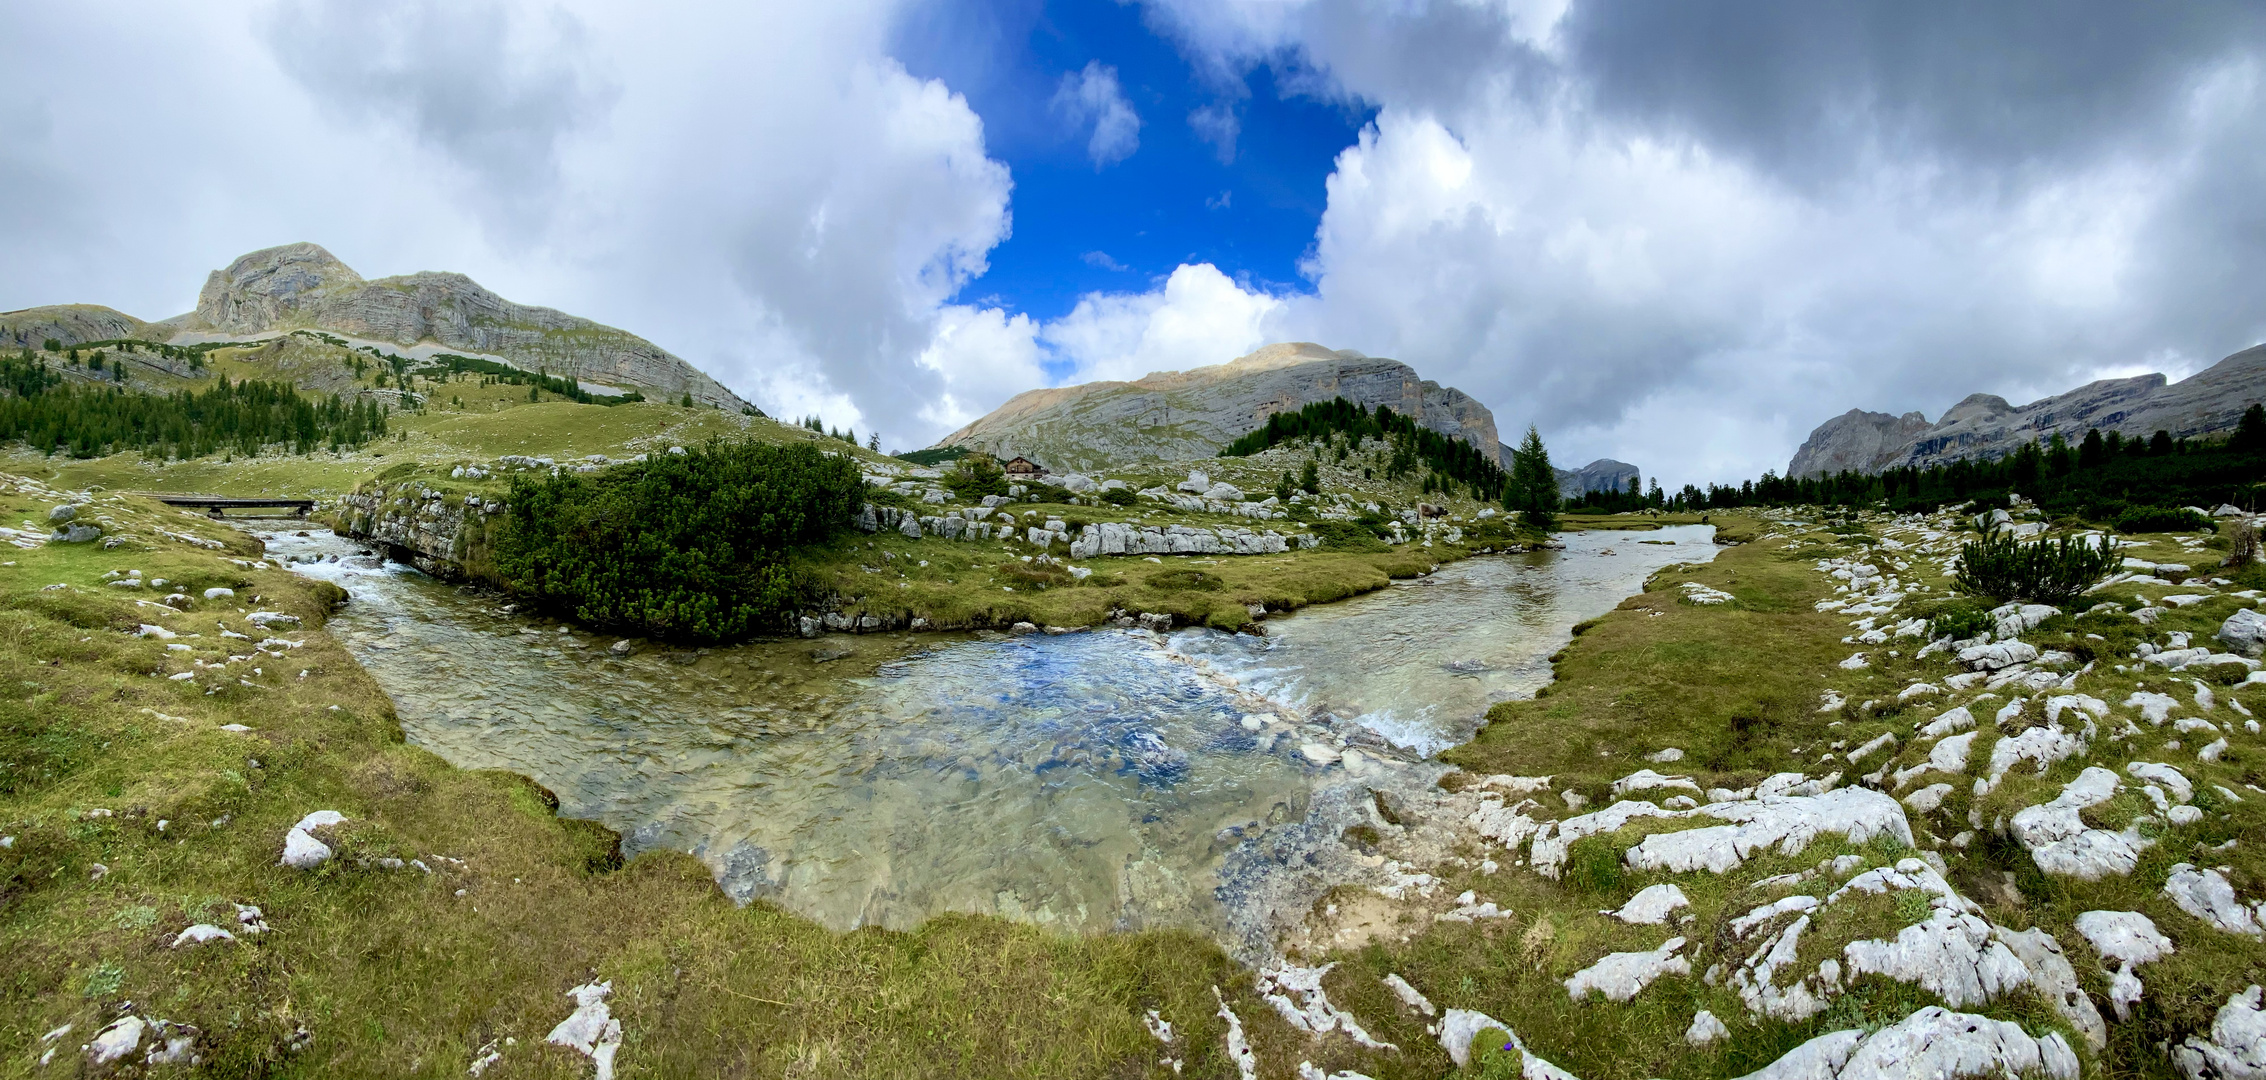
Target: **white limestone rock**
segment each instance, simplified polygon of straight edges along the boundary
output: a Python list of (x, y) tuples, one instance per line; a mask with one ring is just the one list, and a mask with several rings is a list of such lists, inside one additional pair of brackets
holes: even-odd
[(1708, 1045), (1716, 1041), (1729, 1037), (1730, 1032), (1727, 1026), (1709, 1010), (1701, 1009), (1695, 1015), (1684, 1036), (1686, 1044), (1697, 1047)]
[(297, 869), (311, 869), (331, 859), (335, 852), (327, 845), (311, 835), (313, 829), (345, 823), (346, 816), (336, 811), (322, 810), (307, 814), (287, 832), (280, 865)]
[(2238, 900), (2231, 884), (2217, 869), (2200, 869), (2185, 862), (2174, 865), (2162, 891), (2180, 909), (2223, 932), (2259, 937), (2266, 934), (2253, 910)]
[(1736, 867), (1757, 852), (1771, 847), (1788, 856), (1799, 852), (1820, 834), (1838, 833), (1859, 846), (1880, 835), (1892, 836), (1910, 847), (1914, 837), (1901, 805), (1884, 793), (1862, 788), (1846, 788), (1812, 796), (1764, 798), (1748, 801), (1709, 804), (1673, 814), (1713, 817), (1732, 824), (1650, 835), (1626, 853), (1630, 867), (1687, 872), (1703, 869), (1722, 874)]
[(2037, 1075), (2056, 1080), (2078, 1080), (2080, 1060), (2058, 1032), (2034, 1039), (2017, 1024), (1928, 1005), (1892, 1026), (1869, 1035), (1858, 1029), (1833, 1032), (1812, 1039), (1742, 1080), (1952, 1080), (1967, 1077)]
[(1649, 886), (1637, 893), (1620, 909), (1611, 914), (1624, 922), (1637, 925), (1664, 925), (1675, 910), (1691, 906), (1689, 900), (1678, 886), (1672, 883), (1662, 883)]
[(124, 1058), (139, 1047), (148, 1026), (141, 1017), (129, 1014), (104, 1027), (87, 1047), (89, 1062), (94, 1065), (106, 1065)]
[(1490, 1029), (1503, 1030), (1508, 1036), (1506, 1049), (1515, 1049), (1522, 1057), (1521, 1080), (1578, 1080), (1569, 1073), (1528, 1050), (1510, 1026), (1477, 1011), (1460, 1009), (1448, 1009), (1438, 1027), (1438, 1039), (1458, 1068), (1468, 1067), (1474, 1059), (1472, 1041), (1480, 1032)]
[(171, 947), (177, 949), (190, 945), (219, 940), (235, 940), (233, 933), (214, 925), (201, 923), (187, 927), (173, 941)]
[(622, 1028), (619, 1020), (612, 1018), (605, 1000), (611, 993), (611, 980), (574, 987), (566, 993), (576, 1001), (576, 1009), (546, 1036), (547, 1043), (566, 1047), (591, 1058), (595, 1065), (594, 1080), (612, 1080), (613, 1061), (622, 1041)]
[(1970, 730), (1976, 728), (1976, 720), (1965, 705), (1946, 710), (1918, 730), (1918, 736), (1926, 738), (1939, 738), (1957, 732)]
[(2258, 657), (2266, 648), (2266, 615), (2253, 608), (2243, 608), (2237, 610), (2224, 621), (2214, 636), (2226, 645), (2231, 652), (2248, 657)]
[(1333, 1006), (1322, 986), (1322, 977), (1337, 965), (1333, 963), (1315, 967), (1304, 967), (1286, 962), (1258, 973), (1256, 991), (1293, 1027), (1312, 1036), (1320, 1036), (1332, 1031), (1342, 1031), (1359, 1044), (1376, 1049), (1397, 1049), (1370, 1036), (1352, 1015)]
[(2129, 1018), (2132, 1006), (2138, 1003), (2144, 991), (2143, 982), (2132, 972), (2135, 966), (2171, 955), (2174, 949), (2170, 940), (2160, 933), (2149, 918), (2141, 913), (2097, 910), (2080, 913), (2074, 925), (2102, 957), (2104, 970), (2115, 964), (2109, 987), (2111, 1004), (2120, 1022)]
[(1571, 998), (1578, 1003), (1594, 993), (1616, 1002), (1629, 1001), (1651, 983), (1664, 974), (1690, 974), (1690, 965), (1687, 958), (1677, 955), (1687, 941), (1679, 935), (1650, 951), (1612, 953), (1567, 979), (1564, 984)]
[(2187, 1080), (2266, 1080), (2266, 1009), (2261, 986), (2255, 983), (2244, 990), (2231, 995), (2214, 1019), (2209, 1038), (2193, 1035), (2171, 1052), (2175, 1064)]
[(1617, 797), (1630, 793), (1652, 790), (1686, 790), (1696, 793), (1702, 792), (1700, 786), (1688, 776), (1672, 776), (1660, 774), (1650, 769), (1643, 769), (1618, 780), (1612, 786), (1612, 794)]
[(1404, 979), (1396, 973), (1390, 973), (1381, 981), (1400, 1000), (1411, 1009), (1425, 1016), (1435, 1016), (1437, 1012), (1433, 1003)]
[(1945, 799), (1954, 789), (1949, 783), (1936, 783), (1922, 788), (1904, 797), (1903, 802), (1912, 811), (1918, 813), (1929, 813), (1939, 808)]
[(2015, 664), (2032, 662), (2039, 658), (2039, 652), (2035, 647), (2021, 641), (2003, 641), (1963, 648), (1957, 655), (1958, 662), (1974, 671), (1996, 671)]
[(2091, 881), (2110, 875), (2127, 876), (2137, 865), (2140, 851), (2153, 844), (2133, 828), (2114, 833), (2085, 825), (2079, 811), (2112, 798), (2120, 786), (2114, 772), (2092, 765), (2071, 781), (2053, 801), (2018, 811), (2011, 820), (2012, 833), (2042, 871)]

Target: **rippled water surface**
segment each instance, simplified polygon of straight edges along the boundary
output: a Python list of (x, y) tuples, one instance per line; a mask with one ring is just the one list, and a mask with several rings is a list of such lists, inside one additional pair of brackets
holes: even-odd
[[(1321, 785), (1378, 782), (1378, 771), (1428, 769), (1415, 759), (1468, 737), (1489, 703), (1539, 688), (1572, 623), (1606, 612), (1663, 564), (1713, 558), (1706, 527), (1649, 533), (1568, 533), (1566, 551), (1466, 560), (1417, 582), (1273, 620), (1266, 637), (1186, 630), (1165, 641), (1126, 630), (1019, 638), (908, 634), (767, 643), (693, 653), (651, 648), (620, 658), (606, 639), (503, 611), (494, 599), (357, 555), (361, 547), (328, 534), (267, 536), (271, 552), (348, 588), (353, 599), (329, 625), (395, 700), (409, 739), (464, 767), (511, 769), (557, 792), (565, 815), (595, 819), (622, 833), (626, 853), (672, 847), (701, 856), (735, 898), (768, 897), (831, 926), (908, 926), (940, 910), (987, 912), (1080, 930), (1171, 924), (1227, 934), (1218, 876), (1241, 842), (1271, 827), (1301, 821)], [(1293, 752), (1301, 742), (1352, 742), (1407, 759), (1315, 769)]]

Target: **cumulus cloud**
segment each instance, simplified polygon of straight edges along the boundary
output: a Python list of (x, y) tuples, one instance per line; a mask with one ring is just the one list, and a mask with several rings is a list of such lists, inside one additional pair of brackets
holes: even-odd
[(1176, 370), (1224, 362), (1264, 344), (1284, 301), (1262, 291), (1247, 289), (1209, 263), (1178, 266), (1156, 290), (1138, 293), (1094, 293), (1084, 296), (1069, 314), (1044, 326), (1040, 337), (1060, 358), (1065, 381), (1130, 380), (1155, 371)]
[(1620, 455), (1678, 482), (1732, 479), (1779, 467), (1810, 426), (1851, 406), (1936, 413), (1971, 391), (2027, 399), (2147, 362), (2181, 376), (2266, 335), (2266, 216), (2234, 193), (2258, 182), (2266, 154), (2233, 133), (2266, 120), (2261, 11), (2247, 4), (2200, 5), (2186, 21), (2107, 3), (2048, 9), (1856, 4), (1576, 3), (1377, 5), (1359, 0), (1224, 4), (1150, 0), (1149, 16), (1204, 68), (1237, 73), (1264, 63), (1301, 92), (1375, 104), (1377, 119), (1338, 159), (1307, 271), (1313, 291), (1289, 298), (1276, 318), (1286, 334), (1399, 358), (1492, 404), (1505, 431), (1536, 421), (1569, 459)]
[[(950, 87), (911, 76), (886, 54), (893, 0), (725, 8), (625, 7), (588, 2), (249, 0), (192, 7), (125, 0), (115, 7), (0, 5), (0, 36), (18, 47), (0, 82), (0, 211), (69, 225), (47, 241), (13, 229), (0, 272), (0, 307), (100, 301), (150, 319), (188, 309), (207, 271), (250, 249), (300, 240), (320, 242), (368, 277), (430, 269), (462, 270), (506, 296), (584, 315), (652, 338), (782, 416), (812, 411), (910, 445), (941, 435), (946, 415), (1001, 388), (970, 389), (955, 366), (922, 362), (954, 317), (946, 309), (1008, 232), (1009, 172), (986, 152), (983, 123)], [(119, 167), (120, 131), (159, 168)], [(287, 149), (248, 149), (247, 137), (290, 131)], [(136, 77), (87, 78), (98, 69)]]
[[(929, 431), (948, 431), (966, 425), (1014, 395), (1047, 384), (1046, 354), (1038, 339), (1040, 328), (1027, 314), (1009, 315), (997, 308), (955, 305), (945, 308), (935, 336), (917, 359), (920, 366), (934, 373), (943, 384), (943, 392), (922, 406), (919, 417)], [(924, 446), (928, 440), (920, 437), (913, 442)]]
[(1065, 74), (1051, 103), (1052, 109), (1077, 131), (1091, 131), (1087, 143), (1088, 155), (1097, 169), (1130, 157), (1138, 149), (1141, 120), (1121, 89), (1116, 68), (1090, 60), (1081, 71)]

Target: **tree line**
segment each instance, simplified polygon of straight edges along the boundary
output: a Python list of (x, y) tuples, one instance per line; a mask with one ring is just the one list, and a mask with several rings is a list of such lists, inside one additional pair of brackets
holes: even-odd
[(2009, 494), (2022, 494), (2052, 517), (2070, 516), (2098, 522), (2162, 520), (2166, 508), (2236, 504), (2254, 510), (2266, 491), (2266, 406), (2251, 404), (2234, 430), (2226, 435), (2178, 439), (2162, 429), (2146, 439), (2092, 429), (2074, 445), (2059, 433), (2023, 444), (1996, 460), (1968, 459), (1924, 467), (1894, 467), (1873, 475), (1851, 471), (1813, 477), (1780, 477), (1774, 471), (1736, 485), (1687, 486), (1671, 495), (1657, 486), (1641, 495), (1634, 490), (1586, 493), (1576, 505), (1603, 512), (1646, 509), (1693, 511), (1752, 506), (1812, 505), (1879, 508), (1897, 512), (1922, 512), (1975, 501), (2003, 503)]
[(224, 375), (209, 389), (156, 394), (131, 392), (115, 386), (82, 386), (69, 383), (28, 349), (18, 356), (0, 356), (0, 443), (20, 441), (47, 454), (64, 453), (84, 459), (133, 449), (181, 460), (227, 450), (250, 455), (279, 444), (296, 453), (355, 447), (386, 434), (386, 410), (372, 401), (349, 403), (334, 395), (326, 400), (310, 400), (289, 383), (249, 380), (231, 383)]

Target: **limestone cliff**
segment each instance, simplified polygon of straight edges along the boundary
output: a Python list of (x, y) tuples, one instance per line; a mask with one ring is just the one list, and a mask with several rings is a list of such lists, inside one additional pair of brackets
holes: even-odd
[(1492, 411), (1463, 392), (1423, 379), (1408, 365), (1347, 350), (1335, 351), (1310, 343), (1272, 344), (1228, 363), (1182, 371), (1153, 373), (1133, 382), (1107, 381), (1028, 391), (942, 440), (937, 446), (961, 446), (1007, 458), (1022, 455), (1056, 470), (1088, 470), (1125, 462), (1210, 456), (1223, 444), (1264, 424), (1269, 415), (1341, 396), (1370, 407), (1389, 406), (1446, 435), (1465, 439), (1494, 455), (1499, 445)]
[(254, 335), (306, 327), (407, 347), (427, 341), (452, 350), (498, 357), (526, 370), (546, 369), (552, 375), (635, 389), (673, 399), (689, 391), (697, 402), (738, 411), (747, 403), (692, 365), (635, 335), (547, 308), (520, 305), (504, 299), (461, 274), (431, 272), (367, 281), (318, 245), (300, 243), (249, 253), (208, 277), (194, 312), (166, 322), (181, 333)]
[(2017, 407), (1994, 395), (1974, 394), (1961, 401), (1931, 425), (1919, 411), (1898, 416), (1854, 410), (1821, 424), (1798, 449), (1788, 468), (1793, 477), (1811, 477), (1849, 470), (1868, 474), (1899, 466), (1929, 466), (1970, 458), (1996, 459), (2031, 441), (2047, 440), (2057, 431), (2074, 444), (2091, 428), (2145, 438), (2160, 430), (2187, 437), (2232, 429), (2245, 407), (2266, 399), (2266, 344), (2232, 354), (2201, 373), (2171, 384), (2162, 373), (2093, 382), (2063, 394)]

